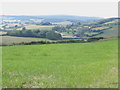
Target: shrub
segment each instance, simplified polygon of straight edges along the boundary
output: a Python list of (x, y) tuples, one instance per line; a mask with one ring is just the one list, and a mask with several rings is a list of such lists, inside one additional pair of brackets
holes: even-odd
[(46, 33), (46, 38), (53, 40), (61, 40), (62, 38), (61, 34), (57, 33), (54, 32), (54, 31), (50, 31)]

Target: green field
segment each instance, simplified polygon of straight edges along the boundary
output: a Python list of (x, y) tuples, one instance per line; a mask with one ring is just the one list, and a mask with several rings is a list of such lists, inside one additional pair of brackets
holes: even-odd
[(106, 30), (104, 30), (104, 33), (96, 36), (98, 37), (102, 37), (109, 38), (114, 37), (118, 37), (118, 26), (117, 25), (115, 26), (111, 26), (114, 27)]
[[(2, 47), (0, 47), (0, 90), (2, 87)], [(1, 41), (0, 40), (0, 42), (1, 42)]]
[(111, 88), (117, 88), (118, 86), (118, 60), (117, 55), (118, 53), (117, 40), (108, 40), (106, 41), (97, 42), (91, 43), (81, 43), (61, 44), (54, 44), (34, 45), (14, 46), (8, 46), (2, 47), (3, 70), (3, 87), (6, 88), (25, 88), (29, 87), (34, 88)]
[(111, 24), (118, 23), (118, 20), (114, 20), (109, 22), (103, 23), (106, 24)]

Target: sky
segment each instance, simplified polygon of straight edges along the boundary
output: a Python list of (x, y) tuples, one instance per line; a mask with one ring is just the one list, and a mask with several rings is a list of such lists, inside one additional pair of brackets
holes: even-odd
[(106, 18), (111, 17), (117, 17), (118, 15), (118, 2), (4, 2), (0, 5), (2, 5), (2, 12), (0, 12), (0, 15), (70, 15), (85, 16), (89, 16), (102, 17)]

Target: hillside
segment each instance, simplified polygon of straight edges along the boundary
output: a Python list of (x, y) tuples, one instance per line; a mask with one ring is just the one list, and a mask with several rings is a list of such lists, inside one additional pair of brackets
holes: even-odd
[[(96, 31), (94, 31), (99, 33), (101, 34), (95, 35), (97, 36), (106, 37), (104, 38), (114, 37), (118, 37), (118, 27), (120, 27), (120, 25), (119, 18), (110, 18), (101, 20), (91, 23), (91, 25), (94, 27), (96, 26)], [(93, 28), (91, 29), (95, 30), (95, 28)], [(101, 31), (102, 33), (100, 33)], [(102, 29), (101, 30), (101, 28), (102, 28)]]
[(117, 55), (118, 51), (117, 45), (117, 40), (108, 40), (110, 41), (105, 41), (93, 43), (82, 43), (62, 44), (52, 44), (38, 45), (18, 46), (10, 46), (2, 47), (2, 62), (3, 70), (2, 74), (3, 74), (2, 80), (3, 88), (14, 88), (12, 87), (19, 88), (117, 88), (118, 86), (118, 59)]
[(4, 18), (2, 19), (7, 19), (14, 20), (12, 19), (17, 20), (23, 20), (36, 19), (40, 19), (44, 21), (51, 22), (57, 22), (70, 21), (74, 22), (78, 21), (79, 23), (79, 21), (83, 23), (91, 22), (102, 19), (103, 18), (95, 17), (91, 17), (79, 16), (65, 15), (49, 15), (35, 16), (15, 16), (6, 15), (2, 16)]
[(67, 33), (68, 31), (70, 35), (70, 32), (72, 36), (75, 36), (79, 38), (83, 38), (96, 37), (112, 38), (118, 37), (118, 27), (120, 27), (120, 25), (119, 18), (107, 18), (109, 19), (104, 19), (89, 23), (85, 24), (74, 23), (73, 25), (69, 25), (65, 28), (68, 28)]
[[(9, 19), (7, 21), (6, 19), (0, 29), (1, 33), (1, 35), (13, 36), (24, 37), (44, 38), (51, 39), (51, 40), (68, 39), (87, 39), (93, 37), (113, 38), (119, 37), (118, 36), (118, 27), (120, 27), (120, 25), (119, 18), (112, 18), (102, 19), (95, 17), (87, 17), (62, 15), (50, 15), (48, 16), (12, 16), (4, 16)], [(55, 35), (52, 35), (52, 33), (47, 34), (47, 32), (54, 32)], [(52, 20), (53, 23), (47, 22), (50, 20)], [(44, 23), (48, 23), (50, 24), (41, 25)], [(61, 38), (56, 38), (55, 36), (59, 37)], [(53, 20), (58, 20), (57, 22)], [(60, 21), (61, 20), (63, 21)]]

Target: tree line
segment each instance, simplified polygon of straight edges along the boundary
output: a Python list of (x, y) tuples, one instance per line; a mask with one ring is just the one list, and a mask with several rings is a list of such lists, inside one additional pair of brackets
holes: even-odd
[(42, 38), (46, 38), (52, 40), (62, 40), (62, 38), (61, 34), (57, 33), (56, 32), (51, 30), (51, 31), (37, 30), (11, 30), (13, 31), (9, 31), (8, 30), (7, 35), (12, 36), (25, 37), (31, 37)]

